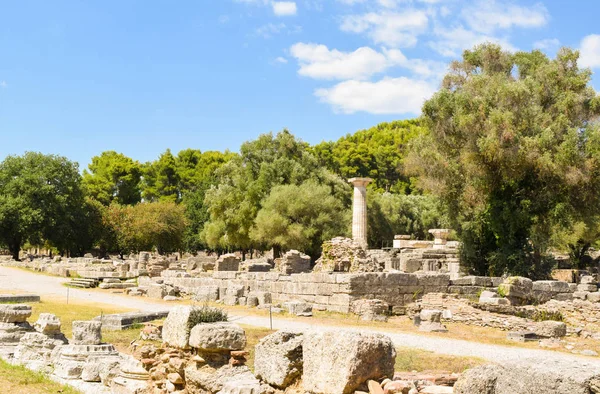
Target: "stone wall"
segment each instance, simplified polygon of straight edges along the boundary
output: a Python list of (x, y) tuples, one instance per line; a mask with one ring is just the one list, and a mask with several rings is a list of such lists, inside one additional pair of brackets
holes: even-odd
[[(294, 300), (301, 300), (312, 304), (317, 309), (348, 313), (352, 302), (359, 299), (379, 299), (387, 303), (393, 308), (400, 308), (409, 303), (413, 302), (424, 294), (435, 292), (447, 292), (450, 284), (449, 276), (445, 274), (369, 273), (308, 273), (285, 275), (275, 272), (218, 272), (202, 274), (197, 277), (188, 277), (184, 272), (174, 273), (165, 271), (162, 278), (164, 283), (179, 287), (183, 291), (193, 295), (201, 293), (203, 288), (218, 288), (221, 300), (227, 293), (226, 289), (243, 288), (243, 293), (239, 297), (246, 297), (251, 292), (270, 292), (274, 304)], [(154, 280), (140, 276), (140, 286), (148, 285)]]

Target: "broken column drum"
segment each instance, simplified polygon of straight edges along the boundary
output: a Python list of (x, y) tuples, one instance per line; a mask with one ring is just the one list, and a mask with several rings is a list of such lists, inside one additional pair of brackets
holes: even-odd
[(353, 239), (365, 247), (367, 246), (367, 204), (366, 193), (367, 195), (366, 186), (373, 180), (369, 178), (352, 178), (347, 181), (354, 186), (353, 201), (352, 235)]

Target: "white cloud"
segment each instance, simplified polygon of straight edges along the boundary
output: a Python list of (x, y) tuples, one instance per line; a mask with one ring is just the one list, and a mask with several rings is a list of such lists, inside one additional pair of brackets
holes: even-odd
[(297, 11), (297, 6), (295, 2), (287, 1), (274, 1), (272, 4), (272, 8), (275, 15), (280, 16), (291, 16), (296, 15)]
[(484, 33), (491, 33), (498, 29), (509, 29), (513, 27), (529, 28), (545, 26), (549, 20), (549, 14), (547, 9), (540, 3), (536, 4), (531, 7), (521, 6), (504, 2), (499, 3), (494, 0), (483, 0), (470, 7), (466, 8), (462, 11), (462, 17), (473, 30)]
[(6, 81), (2, 80), (1, 82), (0, 80), (0, 87), (2, 88), (6, 88), (8, 86)]
[(218, 22), (222, 24), (229, 22), (230, 18), (228, 15), (222, 15), (218, 18)]
[(324, 45), (297, 43), (290, 48), (291, 55), (298, 60), (300, 67), (298, 73), (303, 76), (319, 79), (364, 79), (376, 73), (384, 71), (390, 65), (390, 61), (385, 55), (374, 50), (368, 47), (363, 47), (359, 48), (353, 52), (344, 52), (334, 49), (330, 50)]
[(515, 47), (505, 38), (501, 38), (478, 33), (468, 30), (461, 26), (449, 29), (441, 28), (436, 28), (434, 33), (438, 40), (429, 42), (430, 47), (442, 55), (449, 57), (456, 57), (460, 55), (463, 50), (472, 48), (476, 45), (488, 42), (495, 43), (501, 45), (505, 50), (514, 51)]
[(417, 41), (417, 36), (425, 31), (428, 25), (428, 18), (425, 12), (420, 10), (409, 10), (402, 12), (384, 12), (376, 13), (372, 12), (360, 15), (348, 15), (343, 17), (340, 27), (342, 31), (356, 33), (366, 33), (374, 43), (398, 47), (410, 47), (415, 45)]
[(428, 83), (424, 81), (411, 79), (404, 77), (397, 78), (385, 78), (376, 82), (350, 80), (342, 82), (330, 88), (316, 89), (315, 94), (322, 102), (330, 104), (336, 111), (349, 114), (361, 111), (376, 114), (419, 114), (423, 103), (427, 99), (434, 93), (435, 89)]
[(285, 58), (280, 56), (275, 59), (275, 62), (280, 64), (284, 64), (288, 63), (288, 60)]
[(551, 50), (555, 49), (560, 45), (560, 41), (558, 39), (554, 38), (555, 39), (547, 39), (539, 40), (533, 43), (533, 48), (544, 50)]
[(379, 52), (369, 47), (361, 47), (352, 52), (345, 52), (334, 49), (330, 50), (327, 46), (310, 43), (296, 43), (290, 49), (290, 53), (298, 62), (300, 66), (297, 74), (315, 79), (364, 80), (375, 74), (383, 72), (392, 67), (401, 67), (409, 70), (414, 74), (427, 79), (441, 79), (447, 69), (446, 63), (429, 60), (415, 59), (409, 59), (398, 49), (383, 49)]
[(582, 67), (596, 68), (600, 68), (600, 35), (596, 34), (585, 36), (581, 42), (579, 65)]

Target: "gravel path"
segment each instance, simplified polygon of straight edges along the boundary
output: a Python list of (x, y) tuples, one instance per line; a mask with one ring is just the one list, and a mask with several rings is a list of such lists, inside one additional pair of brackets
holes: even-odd
[[(470, 341), (403, 333), (392, 333), (382, 330), (361, 328), (360, 331), (376, 332), (388, 335), (397, 346), (421, 349), (443, 354), (459, 356), (472, 356), (503, 363), (507, 362), (526, 361), (537, 363), (560, 369), (562, 365), (569, 366), (577, 365), (585, 369), (595, 369), (600, 375), (600, 359), (580, 356), (571, 354), (539, 349), (531, 349), (484, 344)], [(64, 278), (47, 276), (8, 267), (0, 266), (0, 291), (7, 290), (37, 294), (43, 297), (66, 297), (67, 289), (61, 284), (68, 281)], [(154, 302), (146, 298), (141, 298), (80, 289), (69, 289), (69, 298), (88, 302), (110, 304), (115, 306), (137, 310), (155, 311), (169, 308), (163, 303)], [(273, 318), (273, 328), (302, 331), (311, 330), (324, 330), (329, 329), (340, 330), (340, 326), (330, 326), (313, 322), (308, 318), (299, 318), (295, 320)], [(269, 318), (257, 316), (235, 314), (230, 316), (231, 320), (240, 323), (260, 327), (269, 327)]]

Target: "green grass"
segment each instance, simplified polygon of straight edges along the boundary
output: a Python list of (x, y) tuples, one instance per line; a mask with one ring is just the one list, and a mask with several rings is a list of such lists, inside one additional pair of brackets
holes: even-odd
[(32, 371), (22, 366), (16, 365), (12, 365), (0, 359), (0, 385), (3, 393), (49, 394), (53, 393), (72, 394), (82, 394), (81, 392), (71, 387), (54, 382), (42, 373)]
[(433, 352), (411, 348), (396, 348), (397, 353), (395, 367), (395, 371), (416, 371), (420, 372), (425, 371), (445, 371), (453, 373), (461, 373), (470, 368), (486, 363), (485, 360), (473, 357), (463, 357), (439, 354)]

